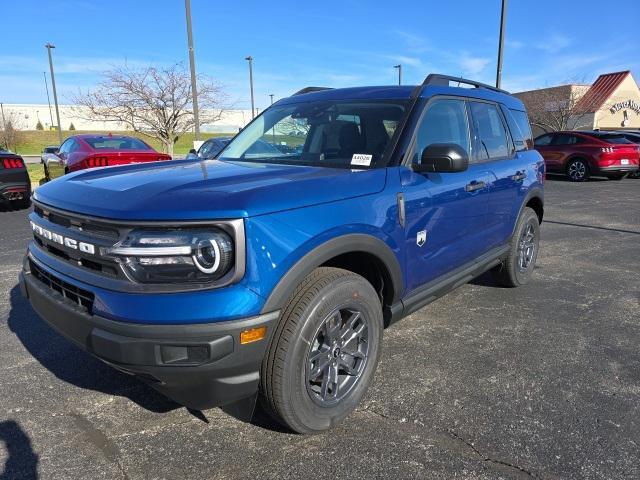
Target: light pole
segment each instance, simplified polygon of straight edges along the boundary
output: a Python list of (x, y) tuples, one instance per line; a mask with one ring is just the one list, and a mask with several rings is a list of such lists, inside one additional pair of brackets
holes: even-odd
[(195, 141), (199, 141), (200, 137), (200, 131), (199, 116), (197, 96), (195, 65), (193, 41), (192, 31), (191, 14), (190, 0), (185, 0), (185, 6), (187, 27), (188, 45), (190, 66), (191, 82), (192, 95), (193, 111), (195, 127)]
[(500, 25), (499, 43), (498, 52), (498, 56), (496, 78), (496, 87), (500, 88), (501, 84), (503, 53), (504, 33), (506, 20), (507, 0), (502, 0), (501, 18)]
[(51, 49), (56, 47), (50, 43), (45, 44), (46, 49), (47, 47), (50, 70), (54, 100), (54, 103), (56, 112), (57, 124), (58, 136), (60, 145), (62, 144), (63, 140), (59, 111), (57, 96), (52, 58)]
[(250, 85), (251, 107), (251, 115), (252, 119), (255, 118), (254, 92), (253, 81), (253, 71), (252, 66), (253, 58), (252, 56), (248, 56), (244, 59), (247, 60), (249, 64), (249, 73)]
[(273, 105), (273, 102), (274, 94), (269, 94), (270, 100), (270, 105)]
[(398, 69), (398, 85), (401, 85), (402, 77), (402, 66), (403, 65), (399, 64), (392, 67)]
[(4, 111), (3, 107), (3, 103), (0, 103), (0, 109), (2, 116), (2, 126), (3, 131), (6, 130), (6, 125)]
[(48, 85), (46, 77), (46, 72), (43, 72), (44, 79), (46, 92), (48, 102), (48, 106), (50, 115), (50, 125), (53, 125), (53, 119), (51, 106), (48, 88)]

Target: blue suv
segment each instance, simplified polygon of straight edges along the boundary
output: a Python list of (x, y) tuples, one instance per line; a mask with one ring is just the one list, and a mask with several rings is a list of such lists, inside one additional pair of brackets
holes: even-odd
[(228, 144), (216, 160), (171, 161), (74, 172), (37, 189), (30, 219), (33, 232), (20, 278), (21, 289), (41, 318), (72, 342), (117, 369), (136, 376), (174, 400), (196, 410), (222, 405), (246, 418), (252, 413), (257, 398), (274, 417), (295, 432), (312, 433), (330, 428), (353, 411), (371, 383), (381, 351), (384, 328), (489, 269), (499, 284), (514, 287), (529, 282), (537, 258), (543, 209), (544, 161), (533, 146), (524, 104), (504, 91), (473, 81), (431, 74), (422, 85), (334, 89), (306, 88), (266, 109)]

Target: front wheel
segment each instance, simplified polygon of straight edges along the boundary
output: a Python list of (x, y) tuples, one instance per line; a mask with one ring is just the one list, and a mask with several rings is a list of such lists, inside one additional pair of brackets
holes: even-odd
[(261, 392), (262, 402), (276, 419), (295, 432), (309, 434), (321, 432), (330, 428), (350, 414), (356, 407), (372, 382), (380, 353), (383, 327), (383, 318), (380, 300), (370, 283), (362, 277), (342, 269), (322, 267), (312, 272), (295, 290), (284, 310), (261, 370)]
[(509, 244), (510, 250), (502, 260), (501, 264), (492, 270), (495, 280), (500, 284), (507, 287), (515, 287), (524, 285), (529, 282), (533, 272), (538, 255), (540, 234), (539, 220), (534, 210), (528, 207), (525, 207), (518, 221), (515, 232)]
[(578, 182), (582, 182), (588, 180), (589, 176), (589, 168), (587, 162), (584, 160), (579, 158), (570, 160), (566, 167), (566, 171), (571, 181)]

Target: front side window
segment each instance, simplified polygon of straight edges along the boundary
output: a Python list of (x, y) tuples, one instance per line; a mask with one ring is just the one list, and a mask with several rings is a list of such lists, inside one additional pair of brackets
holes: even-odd
[(61, 154), (68, 154), (71, 150), (72, 144), (74, 143), (73, 139), (67, 139), (61, 146), (59, 150), (60, 155)]
[(367, 167), (382, 166), (382, 159), (391, 138), (406, 108), (406, 101), (369, 100), (365, 101), (332, 100), (288, 104), (272, 106), (250, 124), (230, 142), (220, 155), (220, 160), (319, 166), (335, 168)]
[(551, 143), (553, 136), (550, 134), (546, 134), (536, 138), (534, 143), (535, 147), (549, 146)]
[(420, 159), (424, 149), (433, 144), (455, 144), (459, 146), (469, 155), (470, 149), (470, 142), (468, 124), (466, 110), (464, 101), (453, 99), (438, 99), (429, 104), (424, 114), (417, 132), (417, 138), (415, 151), (412, 159), (413, 163), (420, 163)]
[(473, 120), (475, 135), (474, 143), (476, 155), (475, 160), (485, 160), (510, 156), (510, 148), (506, 130), (498, 109), (495, 105), (481, 102), (470, 102), (470, 108)]

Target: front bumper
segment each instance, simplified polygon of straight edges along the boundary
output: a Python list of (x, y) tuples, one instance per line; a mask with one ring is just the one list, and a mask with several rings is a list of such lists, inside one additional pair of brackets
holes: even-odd
[[(274, 312), (249, 318), (214, 323), (179, 325), (154, 325), (119, 322), (96, 315), (70, 300), (34, 276), (27, 266), (20, 276), (20, 288), (40, 317), (53, 328), (76, 345), (119, 370), (137, 376), (171, 399), (187, 407), (199, 410), (229, 404), (254, 394), (258, 388), (260, 367), (280, 312)], [(265, 325), (268, 333), (264, 339), (244, 345), (240, 345), (240, 333), (248, 329)]]

